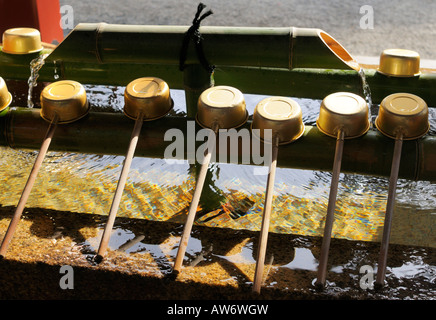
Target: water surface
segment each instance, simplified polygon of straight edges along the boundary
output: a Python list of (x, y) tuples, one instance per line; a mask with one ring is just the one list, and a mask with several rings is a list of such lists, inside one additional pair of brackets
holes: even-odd
[[(26, 206), (103, 215), (107, 216), (125, 156), (115, 156), (71, 153), (49, 152)], [(195, 180), (191, 166), (186, 162), (171, 164), (162, 159), (134, 158), (117, 216), (161, 221), (183, 221), (192, 197)], [(214, 227), (255, 230), (260, 228), (266, 182), (266, 176), (253, 176), (253, 166), (215, 163), (210, 166), (211, 179), (203, 195), (196, 224)], [(270, 232), (314, 236), (322, 236), (331, 177), (330, 172), (277, 168)], [(359, 175), (341, 174), (339, 184), (333, 237), (345, 239), (368, 241), (380, 241), (388, 188), (388, 179)], [(436, 247), (434, 228), (436, 216), (436, 185), (432, 182), (399, 180), (391, 243)], [(3, 206), (16, 205), (38, 151), (14, 150), (3, 147), (0, 162), (0, 182), (7, 187), (0, 195), (0, 202)], [(124, 87), (85, 85), (92, 111), (122, 112)], [(303, 110), (303, 121), (308, 125), (314, 125), (317, 117), (321, 100), (297, 99)], [(171, 94), (175, 102), (174, 115), (185, 116), (184, 91), (172, 90)], [(264, 96), (246, 95), (247, 110), (252, 114), (256, 105)], [(432, 132), (434, 132), (434, 118), (432, 118)], [(431, 108), (430, 117), (435, 116)]]

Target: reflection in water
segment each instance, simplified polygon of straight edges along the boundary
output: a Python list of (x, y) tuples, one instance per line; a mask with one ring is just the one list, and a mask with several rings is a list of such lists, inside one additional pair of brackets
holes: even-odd
[(310, 249), (306, 248), (296, 248), (295, 251), (295, 256), (293, 260), (289, 263), (287, 265), (281, 266), (283, 267), (291, 269), (308, 270), (312, 271), (316, 271), (318, 268), (318, 264)]
[[(240, 287), (251, 286), (253, 282), (253, 273), (256, 260), (257, 238), (255, 233), (238, 232), (226, 230), (221, 233), (209, 228), (197, 228), (190, 239), (184, 263), (186, 267), (184, 273), (191, 281), (194, 276), (196, 281), (207, 282), (213, 279)], [(317, 238), (294, 236), (280, 236), (271, 233), (266, 259), (265, 287), (297, 291), (315, 291), (311, 283), (316, 276), (321, 240)], [(124, 252), (134, 259), (145, 259), (144, 254), (151, 258), (141, 271), (161, 277), (171, 274), (173, 262), (179, 243), (182, 229), (153, 233), (154, 226), (139, 228), (144, 234), (134, 230), (128, 223), (120, 223), (114, 228), (109, 247), (116, 252)], [(435, 258), (428, 255), (433, 251), (423, 248), (399, 246), (394, 245), (391, 250), (396, 259), (390, 259), (388, 280), (391, 285), (388, 295), (382, 293), (379, 297), (394, 299), (412, 298), (417, 299), (431, 299), (436, 278)], [(359, 289), (359, 282), (362, 276), (360, 268), (364, 266), (376, 269), (378, 244), (367, 242), (354, 242), (338, 240), (332, 242), (328, 282), (325, 292), (328, 296), (349, 295), (361, 295), (365, 298), (376, 297), (378, 293)], [(86, 240), (83, 245), (88, 246), (90, 252), (96, 252), (101, 234)], [(119, 253), (106, 260), (109, 265), (118, 257), (122, 257)], [(124, 268), (120, 265), (113, 265), (118, 269)]]
[[(28, 207), (38, 207), (59, 210), (107, 215), (124, 157), (51, 152), (47, 157), (28, 202)], [(119, 216), (160, 221), (172, 221), (183, 222), (190, 203), (196, 178), (190, 173), (189, 164), (168, 164), (162, 159), (135, 158), (132, 167), (119, 210)], [(271, 225), (271, 232), (321, 236), (328, 199), (330, 173), (278, 168), (273, 204), (274, 210)], [(203, 194), (203, 201), (207, 201), (211, 195), (216, 198), (215, 190), (219, 190), (220, 206), (204, 212), (198, 216), (197, 223), (207, 226), (238, 229), (259, 230), (263, 208), (265, 184), (261, 176), (251, 176), (253, 166), (217, 164), (212, 171), (213, 188)], [(341, 175), (335, 222), (333, 233), (334, 237), (367, 241), (378, 241), (383, 223), (388, 181), (383, 179), (349, 175)], [(435, 218), (435, 206), (433, 192), (435, 186), (427, 182), (416, 182), (402, 181), (398, 188), (398, 200), (392, 236), (393, 243), (415, 244), (435, 247), (434, 233), (430, 231)], [(16, 205), (37, 153), (3, 148), (0, 160), (0, 182), (7, 187), (0, 195), (0, 202), (3, 206)], [(215, 175), (215, 168), (219, 166), (219, 180)]]

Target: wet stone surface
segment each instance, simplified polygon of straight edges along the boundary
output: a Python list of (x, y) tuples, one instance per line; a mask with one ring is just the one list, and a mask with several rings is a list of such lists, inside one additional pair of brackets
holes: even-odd
[[(435, 248), (430, 248), (394, 245), (390, 245), (386, 286), (381, 292), (366, 288), (367, 284), (360, 282), (368, 273), (360, 271), (362, 266), (376, 267), (380, 243), (332, 239), (327, 278), (328, 286), (322, 291), (317, 290), (313, 284), (316, 277), (319, 253), (322, 239), (318, 237), (308, 237), (270, 233), (265, 263), (264, 284), (260, 295), (252, 293), (258, 233), (250, 231), (194, 226), (181, 273), (176, 277), (172, 276), (171, 270), (184, 224), (121, 218), (117, 219), (105, 259), (98, 265), (93, 259), (97, 249), (106, 220), (105, 216), (29, 208), (25, 210), (5, 257), (0, 262), (0, 299), (196, 299), (200, 300), (209, 299), (293, 299), (396, 299), (435, 300), (436, 264)], [(10, 206), (0, 208), (0, 237), (3, 238), (15, 208)], [(60, 270), (63, 265), (71, 266), (74, 273), (73, 290), (62, 289), (60, 284), (64, 275)]]

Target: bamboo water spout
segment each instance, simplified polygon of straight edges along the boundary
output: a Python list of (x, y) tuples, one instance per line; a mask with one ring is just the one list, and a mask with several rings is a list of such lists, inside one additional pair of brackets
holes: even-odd
[[(288, 69), (299, 68), (349, 69), (360, 70), (358, 64), (342, 45), (335, 40), (332, 36), (320, 29), (287, 27), (278, 28), (237, 27), (204, 26), (199, 29), (203, 38), (204, 52), (210, 63), (219, 66), (228, 65), (284, 68)], [(121, 25), (101, 23), (82, 23), (77, 25), (64, 41), (53, 52), (49, 60), (65, 60), (98, 63), (137, 63), (178, 65), (180, 59), (179, 55), (184, 36), (190, 26), (158, 26), (136, 25)], [(197, 56), (191, 47), (187, 54), (186, 64), (198, 63)]]
[[(229, 85), (237, 88), (245, 93), (249, 93), (321, 99), (333, 92), (346, 91), (363, 95), (361, 82), (357, 73), (359, 66), (345, 48), (332, 37), (320, 29), (309, 28), (209, 27), (200, 27), (204, 42), (205, 56), (217, 67), (213, 74), (214, 85)], [(53, 49), (44, 49), (38, 53), (23, 55), (10, 54), (0, 51), (0, 73), (4, 79), (25, 80), (29, 79), (29, 62), (40, 55), (48, 55), (46, 63), (40, 71), (39, 81), (51, 82), (55, 80), (72, 79), (82, 83), (91, 84), (126, 85), (133, 79), (152, 74), (166, 81), (173, 89), (185, 89), (184, 73), (179, 70), (179, 53), (187, 26), (153, 26), (94, 24), (83, 23), (77, 26), (62, 43)], [(368, 68), (364, 73), (371, 90), (373, 103), (378, 104), (387, 95), (398, 92), (407, 92), (422, 97), (430, 107), (436, 106), (436, 96), (434, 89), (436, 82), (436, 73), (422, 73), (414, 77), (392, 77)], [(194, 48), (189, 48), (186, 64), (192, 66), (199, 65)], [(197, 88), (202, 88), (209, 83), (201, 83)], [(256, 77), (258, 81), (246, 81)], [(195, 115), (195, 109), (190, 114)]]

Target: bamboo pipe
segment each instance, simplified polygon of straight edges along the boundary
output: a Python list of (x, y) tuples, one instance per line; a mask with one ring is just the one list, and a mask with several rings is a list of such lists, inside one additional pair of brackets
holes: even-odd
[[(321, 99), (334, 92), (345, 91), (357, 94), (365, 98), (360, 77), (357, 72), (350, 70), (332, 70), (301, 68), (289, 70), (269, 68), (235, 67), (223, 67), (215, 71), (214, 78), (216, 84), (225, 83), (235, 86), (245, 93), (272, 95), (281, 95), (315, 99)], [(366, 80), (371, 90), (371, 97), (373, 104), (379, 104), (388, 95), (398, 92), (404, 92), (417, 95), (424, 99), (429, 107), (436, 107), (436, 95), (434, 89), (436, 85), (436, 73), (424, 73), (417, 77), (389, 77), (382, 74), (373, 69), (365, 69), (364, 72)], [(256, 81), (249, 81), (249, 79), (256, 79)]]
[(0, 258), (4, 257), (14, 234), (21, 217), (30, 194), (37, 176), (46, 154), (48, 150), (56, 129), (59, 118), (58, 115), (55, 115), (47, 130), (45, 137), (42, 143), (37, 157), (35, 161), (24, 188), (16, 209), (7, 230), (0, 247)]
[[(315, 99), (322, 99), (332, 92), (347, 91), (363, 96), (362, 85), (358, 73), (352, 70), (297, 68), (291, 70), (284, 68), (225, 66), (218, 66), (213, 73), (215, 85), (227, 84), (238, 88), (245, 93), (290, 96)], [(177, 65), (150, 64), (150, 63), (139, 64), (131, 62), (101, 64), (90, 62), (70, 61), (66, 57), (60, 60), (51, 61), (49, 55), (46, 62), (39, 72), (38, 82), (53, 82), (55, 73), (61, 79), (73, 79), (82, 83), (104, 85), (127, 85), (132, 79), (141, 77), (145, 74), (151, 74), (164, 80), (174, 89), (185, 89), (184, 73), (179, 70)], [(366, 78), (371, 90), (372, 102), (377, 105), (385, 96), (397, 92), (406, 92), (418, 95), (426, 101), (429, 107), (436, 107), (436, 95), (434, 91), (436, 84), (436, 73), (423, 73), (418, 77), (406, 78), (388, 77), (377, 72), (373, 69), (364, 69)], [(11, 80), (26, 80), (30, 77), (29, 67), (30, 59), (23, 57), (12, 57), (0, 51), (0, 73), (6, 81)], [(250, 82), (249, 79), (258, 79)]]
[[(88, 116), (81, 120), (68, 125), (59, 127), (50, 147), (53, 151), (119, 155), (125, 155), (132, 129), (131, 120), (126, 118), (123, 114), (96, 112), (90, 112)], [(345, 147), (342, 162), (342, 172), (389, 177), (393, 151), (393, 146), (390, 138), (386, 137), (376, 130), (370, 129), (365, 136), (355, 139)], [(331, 171), (332, 156), (335, 150), (335, 141), (318, 130), (316, 126), (307, 125), (303, 137), (290, 146), (285, 145), (281, 147), (278, 157), (279, 167), (327, 171)], [(39, 116), (39, 109), (32, 109), (12, 107), (0, 119), (0, 145), (15, 148), (20, 148), (38, 150), (45, 135), (46, 122)], [(191, 155), (192, 148), (187, 148), (188, 142), (195, 141), (195, 134), (200, 128), (192, 118), (166, 116), (165, 118), (149, 122), (146, 131), (141, 133), (136, 152), (136, 156), (140, 157), (163, 158), (165, 149), (174, 142), (164, 140), (165, 134), (169, 129), (180, 130), (185, 148), (182, 159), (195, 159), (195, 153)], [(404, 141), (399, 178), (418, 180), (436, 181), (436, 137), (428, 135), (420, 139), (409, 141)], [(242, 163), (242, 159), (247, 158), (241, 145), (242, 141), (238, 141), (239, 146), (238, 163)], [(217, 142), (216, 154), (218, 160), (221, 153), (228, 150), (221, 150)], [(239, 129), (250, 130), (251, 122), (250, 120)], [(249, 156), (250, 165), (256, 165)], [(196, 127), (191, 134), (190, 126)], [(234, 161), (229, 157), (227, 161)], [(255, 143), (252, 138), (251, 144)]]
[[(198, 29), (202, 35), (205, 55), (210, 63), (216, 65), (228, 65), (273, 67), (290, 69), (303, 67), (333, 69), (359, 69), (358, 65), (342, 45), (337, 42), (333, 37), (320, 29), (287, 27), (279, 28), (202, 26)], [(63, 60), (99, 63), (135, 63), (168, 64), (178, 65), (184, 36), (190, 26), (158, 26), (136, 25), (121, 25), (101, 23), (80, 23), (51, 54), (50, 61)], [(192, 47), (188, 51), (186, 64), (198, 63), (198, 59)]]

